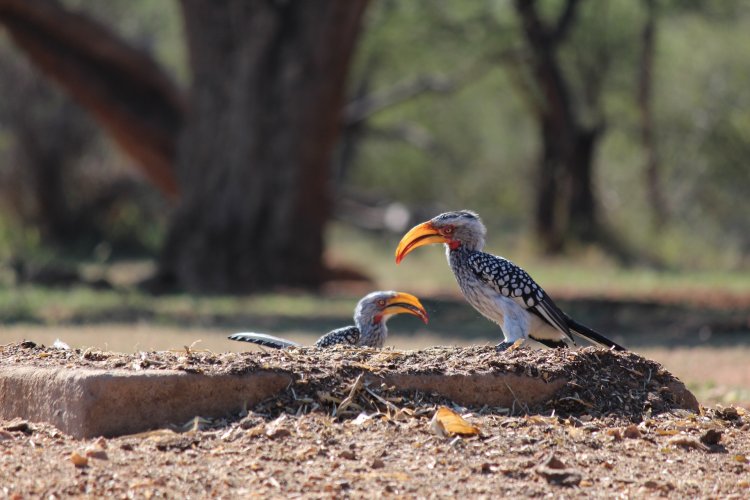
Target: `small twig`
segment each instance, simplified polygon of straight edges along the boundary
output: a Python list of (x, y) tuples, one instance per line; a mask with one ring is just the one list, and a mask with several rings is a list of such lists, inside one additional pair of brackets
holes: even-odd
[(529, 409), (527, 405), (523, 403), (519, 400), (518, 399), (515, 393), (511, 387), (509, 386), (507, 382), (503, 382), (511, 393), (514, 399), (512, 408), (511, 409), (511, 414), (515, 414), (515, 406), (516, 402), (518, 402), (520, 406), (524, 407), (526, 413), (529, 413)]
[(579, 398), (570, 396), (572, 397), (563, 397), (558, 400), (560, 401), (571, 400), (589, 408), (593, 408), (595, 405), (591, 403), (585, 401)]
[(398, 411), (399, 409), (397, 406), (383, 398), (369, 389), (368, 387), (365, 387), (365, 391), (372, 395), (374, 397), (383, 404), (385, 405), (388, 410)]
[(353, 384), (348, 395), (339, 405), (337, 409), (337, 413), (339, 414), (344, 411), (351, 405), (352, 405), (357, 393), (362, 387), (363, 372), (357, 378)]

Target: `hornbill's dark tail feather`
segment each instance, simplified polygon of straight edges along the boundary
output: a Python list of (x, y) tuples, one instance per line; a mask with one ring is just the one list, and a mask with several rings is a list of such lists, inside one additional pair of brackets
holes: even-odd
[(620, 351), (626, 351), (626, 349), (615, 342), (586, 326), (577, 322), (568, 316), (567, 321), (569, 329), (574, 333), (583, 337), (595, 343)]
[(244, 332), (242, 333), (235, 333), (227, 338), (231, 340), (248, 342), (263, 346), (277, 349), (281, 349), (296, 346), (301, 346), (298, 343), (284, 339), (261, 333)]

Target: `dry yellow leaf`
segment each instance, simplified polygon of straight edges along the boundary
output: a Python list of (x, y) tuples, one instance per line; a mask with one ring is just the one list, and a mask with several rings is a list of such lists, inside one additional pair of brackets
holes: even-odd
[(436, 412), (431, 422), (431, 429), (437, 434), (444, 437), (448, 437), (456, 435), (463, 436), (472, 436), (480, 434), (480, 429), (469, 423), (454, 411), (442, 405)]
[(526, 417), (526, 421), (531, 424), (538, 425), (550, 425), (552, 419), (546, 417), (535, 415), (531, 415), (533, 416)]
[(81, 468), (82, 467), (86, 467), (88, 464), (88, 458), (74, 451), (71, 454), (69, 458), (72, 463), (77, 467)]
[(667, 430), (658, 429), (655, 431), (657, 435), (665, 436), (669, 435), (670, 436), (679, 434), (679, 431), (675, 429)]

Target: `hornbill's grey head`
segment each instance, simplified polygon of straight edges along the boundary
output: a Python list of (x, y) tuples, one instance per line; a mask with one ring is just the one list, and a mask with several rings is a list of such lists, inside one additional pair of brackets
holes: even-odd
[(399, 314), (409, 314), (417, 316), (426, 324), (428, 321), (428, 317), (427, 313), (417, 297), (407, 293), (392, 291), (377, 291), (367, 295), (360, 300), (355, 309), (354, 318), (356, 323), (363, 326), (382, 323), (384, 324), (391, 316)]
[(444, 243), (453, 250), (463, 246), (473, 250), (480, 250), (484, 245), (486, 229), (478, 215), (472, 211), (463, 210), (459, 211), (446, 212), (414, 227), (403, 236), (396, 250), (396, 262), (400, 263), (406, 255), (416, 248), (429, 244)]

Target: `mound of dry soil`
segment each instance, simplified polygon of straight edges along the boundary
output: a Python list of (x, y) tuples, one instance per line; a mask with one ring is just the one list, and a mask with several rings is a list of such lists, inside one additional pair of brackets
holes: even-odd
[[(685, 386), (658, 364), (630, 352), (623, 353), (589, 347), (578, 351), (517, 349), (498, 354), (492, 347), (437, 347), (416, 351), (337, 348), (326, 350), (299, 348), (242, 353), (174, 352), (144, 352), (133, 355), (89, 350), (85, 351), (51, 348), (25, 342), (4, 346), (0, 352), (0, 366), (27, 366), (64, 369), (83, 368), (102, 370), (160, 371), (175, 370), (196, 374), (241, 376), (261, 372), (273, 372), (287, 374), (292, 382), (285, 392), (261, 404), (263, 411), (276, 416), (281, 412), (305, 413), (316, 409), (342, 417), (364, 411), (384, 411), (384, 401), (396, 398), (402, 406), (417, 409), (423, 405), (456, 403), (475, 408), (504, 406), (495, 410), (512, 414), (542, 414), (603, 416), (608, 415), (639, 421), (646, 416), (678, 408), (698, 410), (698, 403)], [(341, 408), (339, 403), (348, 397), (347, 408)]]

